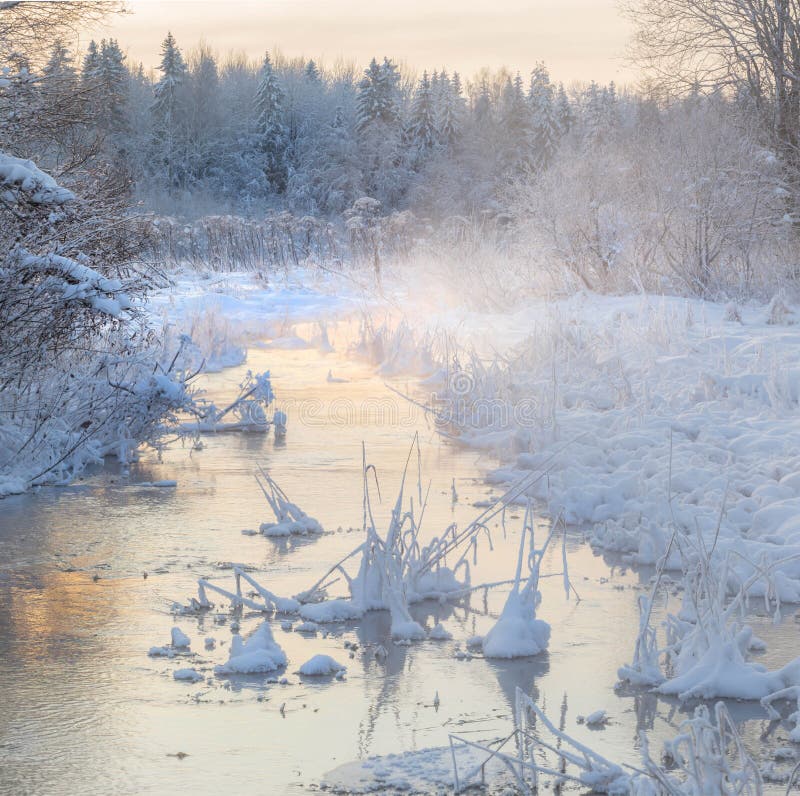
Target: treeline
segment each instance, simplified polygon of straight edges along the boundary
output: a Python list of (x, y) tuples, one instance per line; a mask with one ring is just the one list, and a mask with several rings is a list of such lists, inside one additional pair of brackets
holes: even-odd
[(116, 40), (94, 41), (80, 57), (58, 42), (35, 63), (11, 52), (0, 85), (0, 113), (9, 121), (0, 131), (0, 149), (35, 160), (69, 182), (74, 174), (89, 175), (99, 193), (128, 191), (148, 211), (194, 222), (152, 221), (140, 251), (154, 260), (204, 263), (217, 267), (278, 268), (304, 261), (361, 261), (379, 271), (404, 258), (425, 258), (429, 275), (441, 268), (447, 281), (484, 298), (502, 288), (498, 303), (529, 290), (668, 291), (708, 297), (768, 295), (798, 279), (798, 178), (771, 121), (774, 100), (742, 79), (709, 87), (693, 83), (673, 93), (657, 83), (654, 91), (618, 91), (613, 84), (565, 87), (554, 83), (541, 63), (528, 75), (483, 71), (469, 81), (443, 68), (411, 77), (387, 59), (372, 61), (362, 72), (347, 64), (324, 70), (313, 61), (266, 56), (260, 64), (233, 56), (221, 63), (205, 45), (184, 56), (170, 34), (153, 75), (129, 63)]
[[(242, 212), (271, 206), (301, 214), (339, 215), (365, 194), (380, 201), (384, 211), (421, 206), (429, 214), (450, 215), (490, 208), (510, 176), (548, 167), (561, 140), (572, 131), (589, 140), (601, 139), (617, 122), (619, 101), (613, 84), (571, 91), (552, 83), (544, 64), (527, 76), (487, 72), (469, 83), (442, 68), (412, 80), (388, 59), (373, 60), (361, 74), (351, 67), (323, 70), (313, 61), (266, 56), (260, 65), (235, 56), (221, 64), (205, 45), (184, 56), (171, 33), (162, 43), (160, 67), (151, 75), (128, 61), (116, 40), (92, 41), (81, 58), (57, 41), (48, 59), (37, 68), (20, 55), (6, 66), (0, 99), (13, 119), (34, 115), (49, 139), (48, 119), (59, 127), (55, 149), (50, 145), (51, 166), (60, 171), (102, 146), (103, 155), (134, 182), (141, 195), (165, 208), (189, 196), (199, 211), (223, 208)], [(38, 148), (5, 130), (5, 148)]]

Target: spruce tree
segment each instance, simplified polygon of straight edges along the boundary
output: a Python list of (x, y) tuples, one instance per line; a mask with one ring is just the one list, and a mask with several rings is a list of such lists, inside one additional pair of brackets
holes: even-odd
[(545, 168), (550, 162), (558, 146), (560, 133), (555, 104), (553, 88), (546, 67), (540, 62), (532, 72), (528, 99), (531, 108), (532, 130), (535, 162), (538, 168)]
[(94, 70), (93, 103), (95, 108), (98, 127), (107, 133), (114, 134), (123, 132), (126, 127), (126, 116), (129, 82), (129, 75), (124, 63), (124, 55), (115, 39), (102, 41)]
[(162, 176), (169, 190), (183, 183), (185, 176), (185, 121), (186, 105), (185, 88), (186, 68), (184, 60), (173, 36), (170, 31), (162, 45), (162, 58), (158, 68), (161, 73), (161, 77), (154, 87), (154, 100), (151, 110), (153, 122), (153, 138), (157, 157), (164, 170)]
[(574, 124), (574, 113), (563, 83), (559, 83), (556, 100), (556, 115), (560, 131), (562, 135), (566, 135), (572, 128)]
[(417, 161), (425, 155), (435, 144), (437, 140), (437, 131), (431, 84), (426, 71), (424, 72), (414, 95), (407, 133), (408, 142), (413, 151), (412, 161)]
[(284, 114), (285, 96), (268, 54), (266, 54), (261, 68), (260, 79), (254, 103), (257, 149), (261, 156), (264, 173), (273, 191), (280, 194), (285, 190), (288, 176), (287, 163), (288, 132), (285, 125)]

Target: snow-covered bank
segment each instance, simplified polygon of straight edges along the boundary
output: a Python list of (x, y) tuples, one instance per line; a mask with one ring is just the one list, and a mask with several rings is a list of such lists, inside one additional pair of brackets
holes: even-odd
[[(800, 550), (800, 411), (800, 334), (794, 324), (799, 316), (779, 298), (768, 306), (744, 308), (664, 297), (606, 297), (579, 295), (559, 302), (532, 304), (523, 312), (490, 319), (495, 332), (491, 341), (472, 331), (472, 343), (483, 348), (528, 336), (487, 360), (477, 355), (451, 359), (445, 384), (437, 385), (431, 404), (444, 427), (465, 443), (497, 454), (505, 465), (492, 476), (499, 483), (512, 481), (533, 470), (545, 468), (549, 474), (536, 485), (536, 496), (546, 502), (552, 515), (591, 529), (595, 546), (630, 555), (632, 561), (652, 565), (665, 550), (670, 526), (714, 536), (720, 517), (720, 552), (744, 544), (753, 556), (774, 559)], [(800, 564), (782, 566), (781, 600), (800, 601)], [(742, 580), (752, 575), (752, 567), (739, 560), (738, 575)], [(441, 316), (432, 320), (441, 327), (454, 322)], [(478, 318), (472, 329), (484, 328), (488, 320)]]

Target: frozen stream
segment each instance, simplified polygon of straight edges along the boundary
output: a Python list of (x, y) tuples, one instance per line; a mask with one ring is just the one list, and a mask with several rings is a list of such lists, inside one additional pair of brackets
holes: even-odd
[[(576, 532), (570, 539), (571, 574), (583, 601), (566, 603), (560, 578), (545, 579), (540, 616), (553, 626), (549, 654), (507, 664), (455, 659), (453, 651), (471, 635), (487, 631), (505, 593), (475, 594), (469, 604), (452, 608), (430, 603), (415, 607), (412, 612), (428, 628), (441, 619), (456, 638), (452, 641), (426, 641), (406, 647), (390, 643), (388, 614), (370, 613), (363, 622), (334, 626), (328, 638), (283, 631), (274, 620), (274, 636), (289, 656), (288, 685), (268, 684), (266, 676), (214, 679), (211, 668), (226, 659), (230, 627), (214, 623), (214, 617), (173, 619), (168, 606), (195, 593), (197, 577), (206, 576), (228, 587), (233, 579), (224, 562), (243, 562), (269, 589), (287, 596), (309, 587), (326, 568), (361, 541), (361, 440), (379, 474), (383, 498), (377, 514), (388, 516), (411, 437), (421, 431), (424, 478), (434, 482), (424, 526), (433, 535), (455, 520), (462, 526), (479, 511), (470, 504), (491, 494), (481, 477), (495, 462), (441, 441), (414, 407), (397, 399), (365, 367), (319, 352), (253, 349), (246, 366), (210, 376), (206, 384), (216, 400), (234, 394), (245, 369), (271, 369), (278, 402), (289, 414), (289, 433), (283, 445), (270, 436), (229, 434), (205, 438), (205, 449), (191, 453), (177, 444), (159, 460), (149, 454), (125, 476), (109, 468), (70, 488), (45, 490), (0, 501), (0, 793), (12, 796), (86, 794), (298, 794), (316, 791), (328, 772), (359, 758), (447, 745), (449, 732), (485, 741), (509, 734), (516, 686), (533, 695), (566, 730), (616, 761), (637, 763), (637, 731), (649, 730), (656, 750), (687, 714), (673, 702), (650, 695), (614, 691), (617, 667), (630, 657), (637, 626), (636, 598), (650, 573), (634, 573), (594, 555)], [(271, 517), (252, 475), (260, 461), (292, 499), (331, 532), (315, 540), (282, 542), (241, 534)], [(496, 528), (494, 553), (482, 542), (472, 582), (505, 579), (513, 573), (520, 519), (510, 519), (507, 542)], [(770, 725), (758, 704), (733, 707), (756, 759), (769, 761), (771, 747), (786, 746), (784, 727)], [(762, 662), (775, 665), (795, 656), (797, 627), (791, 616), (778, 628), (767, 618), (754, 617), (755, 631), (770, 644)], [(328, 653), (349, 668), (344, 682), (312, 682), (295, 675), (299, 665), (316, 653)], [(149, 647), (167, 643), (174, 623), (191, 636), (193, 661), (148, 658)], [(175, 682), (171, 672), (190, 664), (212, 679), (212, 685)], [(604, 708), (612, 719), (607, 728), (595, 731), (577, 723), (577, 716)], [(383, 642), (389, 655), (382, 663), (362, 650), (365, 642)], [(163, 479), (177, 479), (176, 489), (135, 486)], [(244, 614), (242, 634), (257, 627), (258, 617)], [(461, 500), (452, 507), (449, 488), (453, 477)], [(560, 569), (560, 550), (554, 550), (548, 571)], [(205, 651), (204, 636), (217, 638), (217, 649)], [(346, 783), (348, 773), (339, 771), (328, 781)], [(328, 369), (348, 382), (327, 383)], [(361, 644), (351, 659), (345, 640)]]

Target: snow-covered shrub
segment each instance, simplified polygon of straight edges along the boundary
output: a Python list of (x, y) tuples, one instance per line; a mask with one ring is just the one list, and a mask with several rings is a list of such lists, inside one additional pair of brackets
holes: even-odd
[(0, 495), (41, 483), (68, 481), (88, 465), (112, 454), (129, 462), (141, 442), (157, 443), (181, 412), (193, 412), (194, 405), (180, 351), (163, 351), (143, 318), (140, 305), (148, 285), (144, 277), (127, 271), (125, 258), (132, 245), (121, 216), (105, 217), (109, 205), (84, 203), (31, 163), (0, 152), (0, 419)]

